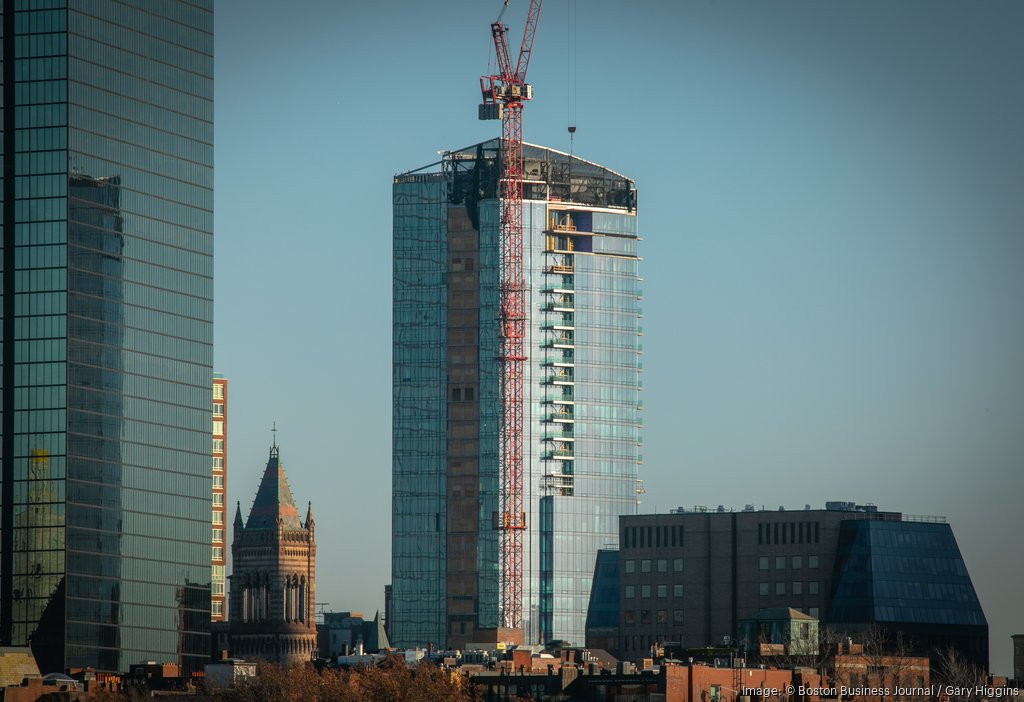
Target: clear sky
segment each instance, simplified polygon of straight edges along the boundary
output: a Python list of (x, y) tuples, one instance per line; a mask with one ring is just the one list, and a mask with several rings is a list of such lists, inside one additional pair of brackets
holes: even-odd
[[(525, 140), (568, 150), (567, 119), (575, 111), (577, 154), (637, 179), (644, 282), (645, 513), (685, 505), (821, 507), (827, 499), (873, 502), (883, 509), (949, 516), (989, 620), (994, 671), (1011, 673), (1011, 634), (1024, 632), (1022, 535), (1024, 471), (1024, 4), (1015, 0), (964, 2), (937, 0), (708, 0), (680, 1), (547, 0), (529, 72), (536, 98), (524, 112)], [(477, 122), (478, 76), (486, 70), (498, 0), (364, 2), (219, 0), (216, 20), (216, 367), (230, 378), (229, 493), (248, 514), (276, 421), (281, 452), (297, 503), (313, 499), (319, 549), (317, 601), (374, 614), (390, 576), (391, 176), (437, 160), (436, 150), (461, 147), (499, 134), (498, 122)], [(517, 47), (527, 1), (513, 0), (506, 16)]]

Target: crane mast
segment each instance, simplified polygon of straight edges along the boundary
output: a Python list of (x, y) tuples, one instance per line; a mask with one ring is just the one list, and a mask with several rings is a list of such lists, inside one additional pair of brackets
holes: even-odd
[(501, 119), (500, 177), (499, 333), (501, 340), (501, 417), (499, 433), (500, 473), (500, 605), (501, 627), (509, 629), (522, 629), (523, 571), (523, 533), (526, 528), (524, 504), (523, 403), (523, 374), (525, 361), (526, 289), (523, 261), (523, 191), (522, 112), (524, 103), (532, 98), (532, 87), (525, 81), (543, 0), (531, 0), (517, 63), (512, 66), (506, 39), (507, 25), (501, 24), (501, 17), (491, 25), (498, 73), (481, 77), (482, 104), (479, 109), (479, 119)]

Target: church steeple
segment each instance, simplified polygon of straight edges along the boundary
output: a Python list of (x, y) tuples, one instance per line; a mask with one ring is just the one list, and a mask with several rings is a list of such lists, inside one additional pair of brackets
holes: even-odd
[(315, 613), (315, 569), (316, 547), (311, 503), (307, 505), (306, 524), (304, 528), (280, 460), (280, 452), (275, 435), (263, 475), (246, 522), (243, 527), (240, 506), (236, 510), (231, 583), (230, 647), (238, 656), (262, 658), (287, 665), (309, 661), (317, 648)]
[(268, 462), (245, 526), (246, 530), (277, 529), (279, 524), (284, 529), (302, 529), (298, 512), (279, 457), (279, 449), (275, 442), (270, 449)]

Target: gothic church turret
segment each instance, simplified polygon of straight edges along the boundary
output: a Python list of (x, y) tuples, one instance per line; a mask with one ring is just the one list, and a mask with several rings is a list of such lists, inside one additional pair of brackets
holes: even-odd
[(232, 548), (233, 564), (230, 610), (232, 656), (255, 658), (286, 664), (308, 661), (313, 657), (316, 647), (316, 630), (314, 608), (316, 547), (311, 502), (308, 508), (305, 526), (301, 521), (279, 457), (279, 450), (276, 444), (271, 447), (268, 463), (247, 520), (243, 526), (239, 504), (236, 513)]

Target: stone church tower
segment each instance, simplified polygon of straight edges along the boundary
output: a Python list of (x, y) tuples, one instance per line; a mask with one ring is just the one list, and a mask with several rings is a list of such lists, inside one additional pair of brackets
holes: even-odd
[(279, 450), (275, 443), (270, 450), (269, 460), (247, 521), (243, 525), (240, 503), (236, 511), (232, 549), (233, 565), (230, 581), (230, 631), (232, 655), (242, 658), (258, 658), (283, 664), (310, 661), (316, 649), (315, 600), (315, 560), (316, 550), (311, 503), (308, 507), (305, 524), (301, 523), (279, 456)]

